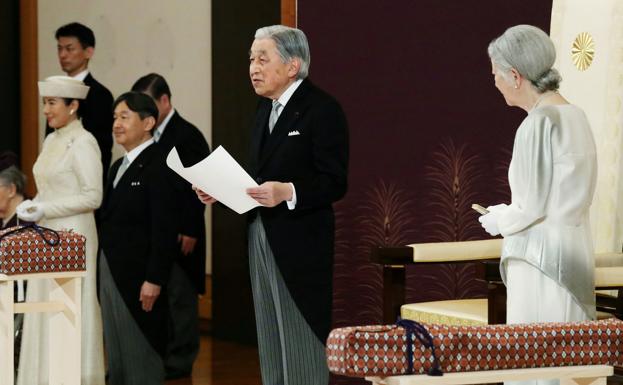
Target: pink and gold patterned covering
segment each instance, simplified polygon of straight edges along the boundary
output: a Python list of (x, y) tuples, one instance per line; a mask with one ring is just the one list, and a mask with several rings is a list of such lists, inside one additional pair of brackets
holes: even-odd
[[(433, 337), (436, 352), (442, 372), (463, 372), (523, 368), (550, 367), (601, 364), (623, 366), (623, 321), (615, 319), (574, 323), (558, 323), (470, 326), (454, 326), (435, 324), (424, 325)], [(405, 329), (396, 325), (378, 326), (346, 327), (333, 330), (328, 337), (326, 350), (329, 369), (331, 373), (354, 377), (399, 375), (408, 373)], [(433, 359), (430, 349), (426, 349), (413, 337), (413, 374), (425, 374), (432, 367)]]
[[(20, 227), (14, 227), (0, 231), (0, 274), (10, 275), (40, 273), (76, 271), (86, 271), (85, 246), (86, 240), (84, 236), (70, 231), (57, 231), (58, 240), (53, 233), (43, 227), (43, 233), (37, 231), (31, 226), (15, 232)], [(42, 233), (49, 240), (56, 241), (53, 246), (43, 240)]]

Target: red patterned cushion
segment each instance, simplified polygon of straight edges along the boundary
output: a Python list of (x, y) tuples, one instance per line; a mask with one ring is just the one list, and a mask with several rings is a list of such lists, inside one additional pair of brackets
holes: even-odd
[[(70, 231), (57, 231), (58, 240), (52, 231), (44, 229), (42, 233), (31, 227), (15, 227), (0, 231), (0, 274), (10, 275), (51, 272), (82, 271), (86, 270), (85, 247), (86, 240), (84, 236)], [(43, 235), (49, 240), (57, 241), (51, 245), (43, 239)]]
[[(464, 372), (488, 370), (604, 364), (623, 367), (623, 321), (615, 319), (574, 323), (558, 323), (468, 326), (455, 326), (435, 324), (424, 325), (433, 337), (436, 352), (442, 372)], [(405, 328), (390, 325), (380, 326), (347, 327), (333, 330), (328, 337), (326, 350), (329, 369), (332, 373), (354, 377), (399, 375), (408, 373)], [(426, 349), (414, 338), (413, 349), (413, 374), (425, 374), (432, 367), (433, 359), (430, 349)]]

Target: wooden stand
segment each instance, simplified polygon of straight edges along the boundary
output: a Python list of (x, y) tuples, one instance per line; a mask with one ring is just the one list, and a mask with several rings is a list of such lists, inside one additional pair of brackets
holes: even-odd
[(604, 365), (596, 365), (594, 366), (579, 366), (544, 368), (500, 370), (474, 372), (450, 373), (437, 377), (422, 375), (409, 375), (385, 377), (366, 377), (366, 380), (375, 385), (450, 385), (496, 383), (504, 381), (520, 381), (542, 379), (560, 379), (560, 385), (606, 385), (606, 377), (613, 375), (613, 367)]
[[(405, 269), (406, 265), (423, 264), (444, 264), (451, 263), (455, 264), (480, 262), (479, 269), (479, 276), (488, 275), (488, 270), (499, 269), (499, 258), (502, 246), (502, 238), (476, 241), (415, 244), (398, 247), (378, 247), (373, 249), (371, 255), (371, 262), (382, 265), (383, 269), (383, 322), (387, 324), (394, 323), (400, 312), (400, 308), (405, 302)], [(491, 308), (489, 316), (490, 323), (505, 323), (505, 287), (499, 278), (499, 282), (491, 279), (488, 283), (489, 303), (503, 305), (499, 308)], [(500, 290), (503, 290), (504, 297), (500, 297)]]
[[(43, 273), (14, 275), (9, 276), (0, 274), (0, 385), (14, 385), (14, 315), (18, 313), (44, 312), (51, 313), (49, 321), (50, 338), (49, 363), (49, 385), (80, 385), (81, 367), (81, 280), (87, 272), (75, 272)], [(36, 302), (14, 303), (14, 280), (21, 280), (50, 279), (52, 284), (48, 302)]]
[[(397, 247), (379, 247), (372, 250), (371, 261), (383, 266), (383, 323), (392, 324), (400, 313), (400, 308), (405, 302), (405, 265), (429, 263), (448, 264), (480, 262), (479, 276), (487, 282), (488, 290), (487, 307), (487, 318), (489, 324), (497, 324), (506, 323), (506, 289), (502, 281), (499, 270), (499, 257), (501, 253), (502, 239), (490, 239), (492, 240), (442, 243), (428, 243)], [(596, 290), (618, 290), (618, 297), (606, 298), (598, 296), (597, 309), (613, 314), (619, 319), (623, 319), (623, 266), (617, 266), (623, 258), (623, 253), (605, 253), (595, 255), (596, 261), (600, 261), (606, 266), (595, 267), (595, 280)], [(617, 376), (623, 376), (623, 368), (618, 366), (614, 370)], [(612, 263), (616, 266), (607, 266)]]

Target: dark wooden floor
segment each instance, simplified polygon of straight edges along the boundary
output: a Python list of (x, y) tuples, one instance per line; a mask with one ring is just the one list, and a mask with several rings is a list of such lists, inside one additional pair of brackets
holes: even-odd
[(202, 336), (200, 352), (194, 366), (192, 379), (179, 380), (166, 382), (167, 385), (261, 385), (257, 348), (244, 345), (216, 340), (209, 336)]
[[(194, 366), (192, 379), (179, 380), (166, 382), (167, 385), (261, 385), (258, 353), (255, 347), (214, 339), (209, 335), (202, 335), (199, 355)], [(199, 306), (200, 323), (203, 331), (209, 333), (212, 316), (212, 288), (211, 275), (206, 275), (206, 294), (200, 297)]]

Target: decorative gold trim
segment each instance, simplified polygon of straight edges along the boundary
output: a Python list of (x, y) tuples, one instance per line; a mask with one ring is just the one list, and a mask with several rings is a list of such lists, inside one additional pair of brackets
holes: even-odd
[(480, 326), (487, 325), (487, 322), (485, 322), (467, 317), (463, 318), (461, 317), (427, 312), (423, 311), (407, 309), (402, 308), (401, 311), (401, 318), (419, 322), (433, 324), (440, 324), (458, 326)]
[(594, 45), (594, 41), (591, 35), (586, 32), (581, 32), (576, 38), (573, 43), (571, 51), (572, 60), (577, 69), (581, 71), (585, 71), (591, 64), (593, 60), (595, 52)]

